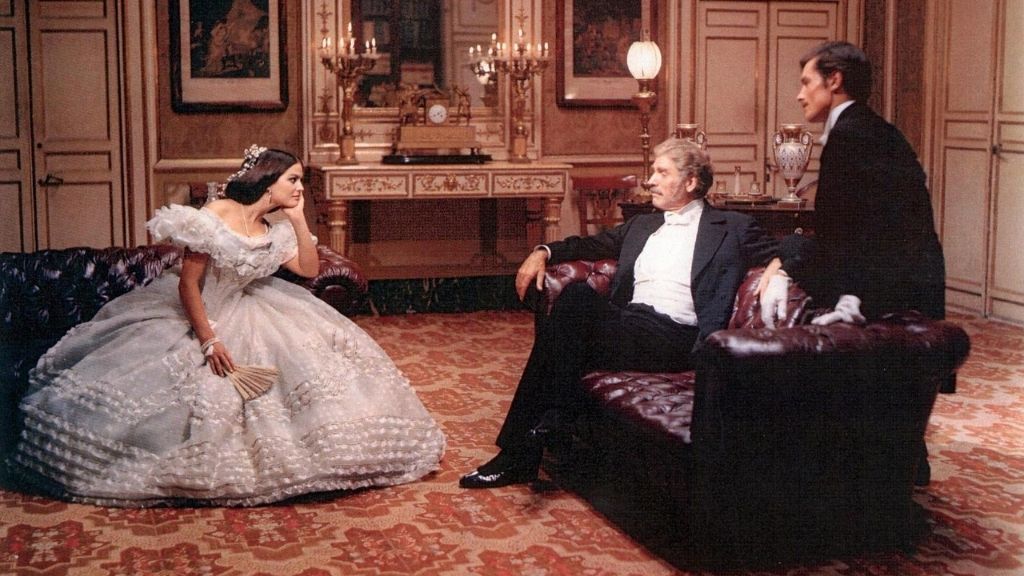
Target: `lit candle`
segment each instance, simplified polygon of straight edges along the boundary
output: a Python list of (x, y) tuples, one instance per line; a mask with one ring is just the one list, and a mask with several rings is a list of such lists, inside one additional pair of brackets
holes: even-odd
[(377, 53), (377, 46), (375, 37), (372, 37), (370, 42), (371, 48), (372, 53), (375, 54)]
[(321, 58), (329, 58), (331, 55), (331, 38), (325, 35), (322, 39), (320, 47), (320, 52)]

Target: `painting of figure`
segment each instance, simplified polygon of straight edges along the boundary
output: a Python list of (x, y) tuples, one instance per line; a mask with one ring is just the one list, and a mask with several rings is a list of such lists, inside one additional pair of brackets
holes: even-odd
[(593, 1), (576, 1), (573, 6), (573, 59), (572, 64), (575, 77), (620, 77), (629, 75), (626, 58), (630, 45), (641, 38), (642, 17), (640, 0), (625, 0), (617, 2)]
[(285, 109), (288, 101), (286, 31), (282, 17), (283, 0), (168, 0), (171, 104), (175, 112), (199, 112), (276, 111)]
[(196, 78), (266, 78), (270, 76), (269, 59), (270, 45), (268, 31), (269, 18), (268, 9), (269, 0), (189, 0), (189, 28), (191, 32), (191, 77)]

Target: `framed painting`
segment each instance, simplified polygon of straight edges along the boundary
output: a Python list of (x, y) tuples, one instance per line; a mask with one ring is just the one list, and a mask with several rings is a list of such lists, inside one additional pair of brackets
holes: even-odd
[(632, 107), (631, 96), (639, 90), (637, 82), (629, 72), (626, 59), (630, 44), (641, 39), (643, 31), (649, 31), (651, 40), (656, 40), (654, 5), (653, 0), (558, 0), (556, 11), (556, 92), (558, 105), (564, 107), (587, 106), (612, 107)]
[(287, 62), (285, 50), (285, 25), (282, 12), (282, 0), (169, 0), (169, 23), (172, 107), (175, 112), (198, 112), (279, 111), (287, 108)]

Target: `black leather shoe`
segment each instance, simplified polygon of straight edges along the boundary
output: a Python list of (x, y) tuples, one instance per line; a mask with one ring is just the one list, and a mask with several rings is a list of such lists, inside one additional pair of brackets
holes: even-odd
[(494, 488), (516, 484), (528, 483), (537, 479), (540, 461), (540, 454), (526, 458), (514, 457), (502, 451), (493, 459), (460, 479), (459, 484), (461, 488)]

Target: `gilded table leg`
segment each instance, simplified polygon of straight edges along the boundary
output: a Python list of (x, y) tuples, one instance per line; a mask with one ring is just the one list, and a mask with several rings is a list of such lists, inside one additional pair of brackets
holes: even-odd
[(330, 247), (340, 254), (346, 255), (346, 241), (348, 210), (348, 203), (344, 200), (330, 200), (327, 207), (328, 217), (327, 227), (328, 226), (330, 241)]
[(560, 224), (561, 205), (563, 200), (563, 196), (550, 196), (544, 198), (544, 242), (551, 242), (561, 239)]

